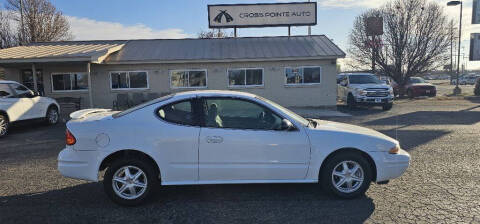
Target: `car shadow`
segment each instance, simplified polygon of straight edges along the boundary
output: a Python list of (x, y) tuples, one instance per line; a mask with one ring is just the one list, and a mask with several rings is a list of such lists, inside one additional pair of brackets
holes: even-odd
[(343, 200), (335, 198), (324, 193), (318, 184), (260, 184), (238, 185), (207, 185), (185, 186), (162, 186), (145, 205), (134, 207), (125, 207), (119, 206), (110, 201), (104, 193), (102, 183), (87, 183), (71, 187), (34, 194), (28, 194), (0, 197), (0, 223), (70, 223), (74, 222), (89, 223), (105, 222), (114, 223), (120, 222), (149, 223), (253, 223), (261, 222), (278, 223), (282, 222), (301, 223), (362, 223), (376, 210), (372, 199), (365, 196), (350, 200)]
[(401, 145), (401, 148), (407, 151), (410, 151), (421, 145), (425, 144), (446, 135), (452, 133), (444, 130), (404, 130), (392, 129), (390, 130), (380, 130), (380, 132), (386, 135), (399, 141)]

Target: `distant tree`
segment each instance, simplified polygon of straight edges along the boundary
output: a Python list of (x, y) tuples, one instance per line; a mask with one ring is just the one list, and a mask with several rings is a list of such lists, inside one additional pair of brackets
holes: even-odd
[(11, 24), (12, 20), (11, 19), (11, 15), (8, 11), (4, 10), (0, 7), (0, 49), (11, 47), (17, 45), (17, 40), (16, 35), (13, 29)]
[[(6, 9), (13, 11), (13, 19), (18, 23), (17, 37), (20, 44), (26, 44), (32, 42), (41, 42), (56, 41), (69, 40), (73, 38), (70, 32), (70, 26), (65, 16), (48, 0), (6, 0)], [(23, 20), (21, 19), (23, 14)]]
[(231, 33), (229, 34), (221, 29), (211, 29), (207, 31), (202, 31), (199, 33), (197, 34), (198, 38), (224, 38), (231, 37), (232, 35)]
[[(366, 11), (355, 19), (353, 28), (349, 36), (349, 41), (350, 47), (348, 51), (351, 58), (359, 68), (368, 69), (375, 62), (377, 72), (383, 74), (390, 76), (400, 85), (404, 85), (409, 77), (424, 73), (444, 65), (446, 56), (449, 51), (451, 37), (449, 27), (449, 21), (443, 9), (438, 3), (424, 0), (392, 0), (379, 8)], [(372, 16), (378, 16), (383, 17), (384, 23), (384, 35), (377, 37), (374, 41), (366, 35), (365, 19)], [(371, 52), (378, 52), (374, 54)]]

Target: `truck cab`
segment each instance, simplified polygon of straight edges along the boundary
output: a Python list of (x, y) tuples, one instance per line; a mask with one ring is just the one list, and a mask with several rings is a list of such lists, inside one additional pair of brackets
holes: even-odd
[(382, 106), (383, 110), (390, 110), (393, 105), (394, 96), (392, 87), (379, 79), (376, 75), (368, 73), (342, 73), (337, 76), (337, 100), (341, 102), (346, 103), (349, 108), (352, 109), (359, 105), (374, 106)]

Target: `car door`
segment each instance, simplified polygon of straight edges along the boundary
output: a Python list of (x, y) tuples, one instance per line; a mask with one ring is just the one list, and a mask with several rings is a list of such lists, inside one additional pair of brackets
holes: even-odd
[(162, 120), (159, 127), (158, 138), (156, 142), (158, 149), (158, 157), (160, 161), (162, 173), (162, 182), (166, 184), (185, 183), (192, 183), (198, 181), (198, 140), (200, 129), (198, 119), (198, 114), (195, 109), (196, 99), (184, 99), (163, 105), (155, 111), (156, 115)]
[(200, 181), (213, 182), (268, 180), (279, 180), (304, 179), (308, 168), (310, 153), (310, 147), (308, 139), (303, 129), (297, 129), (292, 131), (280, 130), (281, 123), (283, 118), (264, 106), (250, 100), (234, 98), (217, 98), (211, 97), (202, 99), (204, 121), (200, 132), (199, 145), (199, 175)]
[(22, 119), (22, 115), (25, 113), (21, 110), (24, 108), (20, 105), (19, 98), (17, 98), (15, 93), (9, 84), (0, 84), (0, 109), (6, 111), (9, 116), (9, 119), (11, 122), (16, 121)]
[(23, 110), (25, 115), (25, 119), (31, 119), (45, 117), (46, 113), (46, 106), (44, 102), (40, 102), (40, 97), (34, 95), (32, 91), (24, 86), (19, 84), (13, 83), (14, 84), (10, 84), (10, 85), (15, 92), (16, 96), (19, 100), (20, 103), (23, 107), (22, 111)]

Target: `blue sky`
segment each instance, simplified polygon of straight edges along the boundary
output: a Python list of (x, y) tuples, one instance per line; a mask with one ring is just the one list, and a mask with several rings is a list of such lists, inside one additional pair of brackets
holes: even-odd
[[(77, 40), (110, 39), (172, 38), (195, 37), (200, 31), (208, 29), (207, 4), (260, 3), (291, 2), (296, 0), (168, 0), (49, 0), (66, 15), (70, 22), (73, 34)], [(355, 17), (368, 8), (379, 7), (387, 0), (318, 0), (318, 24), (312, 28), (312, 34), (325, 34), (345, 51), (348, 47), (348, 35), (351, 29)], [(238, 30), (239, 36), (265, 36), (288, 35), (286, 26), (277, 28), (248, 28)], [(470, 32), (480, 32), (480, 25), (470, 26), (471, 16), (471, 1), (465, 1), (464, 10), (464, 30), (462, 44), (465, 48), (466, 53), (468, 53), (469, 37)], [(458, 20), (458, 7), (444, 7), (449, 16)], [(307, 35), (307, 27), (292, 27), (292, 35)], [(445, 5), (448, 0), (430, 0)], [(480, 66), (480, 63), (469, 63), (473, 66)], [(0, 0), (0, 4), (4, 4), (6, 0)]]

